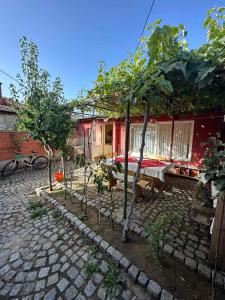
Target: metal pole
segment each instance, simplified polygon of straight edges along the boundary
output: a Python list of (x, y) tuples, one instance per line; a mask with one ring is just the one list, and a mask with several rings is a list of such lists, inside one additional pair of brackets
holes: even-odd
[(128, 96), (126, 103), (126, 115), (125, 126), (126, 124), (125, 131), (125, 152), (124, 171), (124, 194), (123, 213), (123, 218), (126, 219), (127, 211), (127, 186), (128, 168), (128, 160), (129, 142), (129, 138), (130, 120), (130, 99)]

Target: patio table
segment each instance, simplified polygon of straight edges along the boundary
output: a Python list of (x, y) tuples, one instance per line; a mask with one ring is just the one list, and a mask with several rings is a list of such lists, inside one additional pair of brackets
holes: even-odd
[[(143, 159), (142, 167), (140, 173), (144, 175), (149, 177), (158, 178), (161, 182), (165, 182), (164, 176), (165, 174), (168, 170), (173, 164), (174, 163), (162, 161), (150, 159)], [(134, 173), (136, 172), (138, 164), (138, 160), (137, 158), (135, 163), (135, 157), (129, 157), (128, 160), (128, 170)], [(114, 158), (121, 163), (123, 169), (124, 167), (124, 157), (119, 156)], [(105, 164), (112, 164), (112, 159), (107, 159)]]

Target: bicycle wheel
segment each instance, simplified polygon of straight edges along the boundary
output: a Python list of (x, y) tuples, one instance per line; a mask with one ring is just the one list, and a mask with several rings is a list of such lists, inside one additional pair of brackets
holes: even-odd
[(48, 158), (44, 156), (39, 156), (33, 161), (33, 165), (36, 170), (41, 170), (45, 169), (48, 165)]
[(18, 164), (18, 162), (14, 160), (12, 160), (8, 162), (4, 167), (2, 171), (2, 175), (5, 176), (10, 176), (16, 171)]

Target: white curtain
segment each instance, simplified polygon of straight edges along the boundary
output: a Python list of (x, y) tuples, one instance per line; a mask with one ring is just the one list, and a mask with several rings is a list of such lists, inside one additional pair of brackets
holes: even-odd
[[(156, 148), (157, 128), (155, 124), (150, 124), (152, 125), (148, 125), (146, 132), (145, 141), (144, 156), (152, 155), (155, 154), (156, 150)], [(131, 125), (131, 150), (134, 155), (138, 155), (140, 150), (142, 133), (143, 128), (143, 124), (139, 125)]]
[(189, 160), (191, 159), (192, 147), (193, 131), (194, 125), (194, 121), (175, 121), (174, 125), (173, 142), (172, 158), (176, 160)]
[(157, 151), (156, 149), (157, 154), (162, 156), (166, 158), (170, 158), (171, 142), (172, 126), (172, 122), (161, 122), (163, 123), (158, 123), (157, 141)]
[[(171, 142), (172, 126), (172, 122), (160, 122), (156, 124), (148, 124), (145, 140), (144, 157), (150, 157), (155, 155), (159, 155), (169, 159), (170, 156)], [(173, 145), (172, 154), (172, 158), (178, 160), (190, 160), (191, 158), (194, 121), (174, 121)], [(139, 151), (141, 144), (141, 139), (143, 124), (131, 125), (131, 145), (130, 149), (133, 155), (139, 156)]]

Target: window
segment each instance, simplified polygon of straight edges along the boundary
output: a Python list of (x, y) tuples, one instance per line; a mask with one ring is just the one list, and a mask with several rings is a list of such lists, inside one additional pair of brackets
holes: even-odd
[(170, 158), (171, 144), (172, 126), (172, 122), (161, 122), (159, 123), (158, 123), (157, 142), (157, 154), (166, 158)]
[[(172, 126), (172, 122), (171, 121), (167, 122), (161, 122), (154, 124), (148, 124), (145, 141), (144, 156), (147, 157), (153, 157), (158, 155), (168, 159), (170, 158), (171, 144)], [(172, 158), (176, 160), (190, 160), (191, 158), (194, 121), (175, 121), (174, 124), (173, 141)], [(132, 124), (131, 127), (131, 145), (130, 149), (133, 155), (138, 156), (141, 143), (141, 139), (143, 124)]]
[(192, 146), (193, 133), (194, 125), (194, 121), (175, 121), (174, 123), (173, 144), (172, 154), (172, 158), (176, 160), (191, 160)]
[[(157, 126), (154, 124), (149, 124), (146, 131), (145, 141), (144, 156), (148, 157), (150, 155), (155, 155), (156, 153), (157, 135)], [(141, 138), (141, 133), (140, 136)], [(140, 146), (139, 147), (140, 149)]]
[[(152, 124), (148, 124), (145, 140), (144, 156), (147, 157), (154, 157), (155, 155), (159, 155), (169, 159), (170, 155), (171, 139), (172, 126), (172, 122), (159, 122), (161, 123)], [(131, 125), (131, 148), (132, 154), (137, 156), (139, 155), (139, 151), (141, 144), (141, 137), (143, 126), (143, 124), (137, 125)]]
[[(148, 125), (146, 132), (145, 145), (144, 152), (144, 156), (147, 156), (151, 154), (155, 154), (156, 138), (156, 125), (154, 124), (150, 124), (152, 125)], [(131, 150), (133, 154), (134, 155), (138, 156), (141, 144), (141, 143), (143, 124), (137, 125), (131, 125)]]

